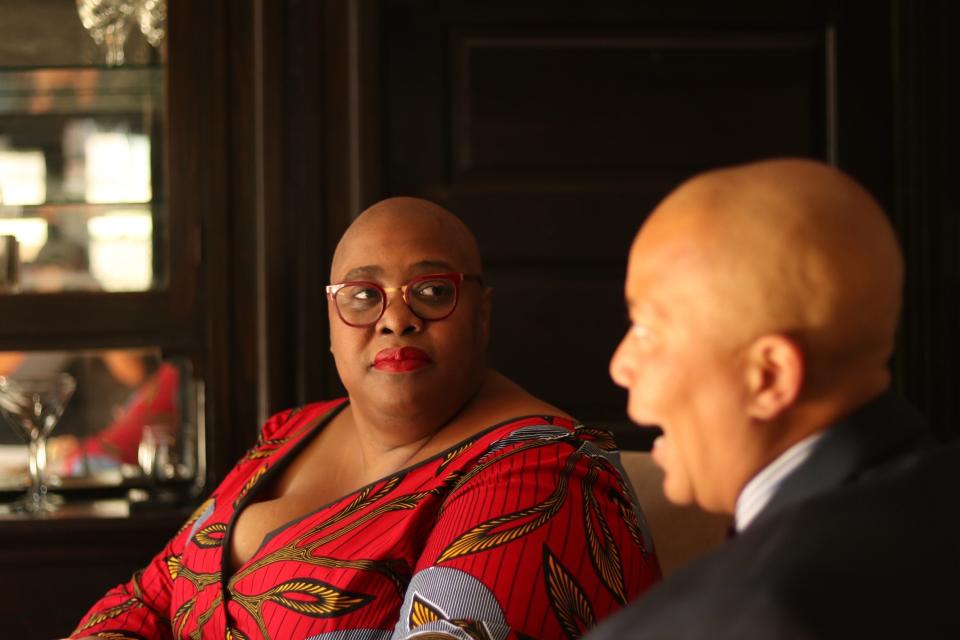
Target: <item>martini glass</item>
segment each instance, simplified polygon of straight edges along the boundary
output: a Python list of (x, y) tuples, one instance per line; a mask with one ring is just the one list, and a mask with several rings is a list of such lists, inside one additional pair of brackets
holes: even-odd
[(31, 486), (26, 496), (11, 505), (11, 510), (31, 514), (41, 514), (56, 510), (62, 501), (60, 497), (49, 494), (44, 483), (44, 472), (46, 464), (46, 439), (60, 418), (76, 387), (76, 380), (66, 372), (40, 378), (25, 378), (0, 376), (0, 410), (14, 428), (29, 440), (29, 466)]

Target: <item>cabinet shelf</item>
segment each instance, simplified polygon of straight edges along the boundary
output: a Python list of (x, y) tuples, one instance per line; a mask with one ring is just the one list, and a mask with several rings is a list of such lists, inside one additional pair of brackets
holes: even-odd
[(0, 69), (0, 116), (26, 114), (33, 116), (63, 114), (118, 114), (162, 111), (164, 70), (162, 66), (142, 65), (116, 68), (100, 67), (48, 67)]

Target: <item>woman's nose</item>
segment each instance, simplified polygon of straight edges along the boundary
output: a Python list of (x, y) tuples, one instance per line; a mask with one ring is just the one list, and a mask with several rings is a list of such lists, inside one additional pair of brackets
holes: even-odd
[(415, 314), (406, 303), (400, 291), (387, 293), (387, 306), (377, 325), (378, 332), (385, 335), (391, 334), (400, 335), (405, 335), (422, 331), (425, 322)]

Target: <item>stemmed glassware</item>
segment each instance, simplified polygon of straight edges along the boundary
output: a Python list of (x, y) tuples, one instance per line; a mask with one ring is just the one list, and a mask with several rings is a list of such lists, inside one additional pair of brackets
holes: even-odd
[(29, 444), (29, 466), (31, 486), (27, 494), (11, 506), (12, 511), (33, 514), (41, 514), (56, 510), (63, 499), (48, 493), (45, 485), (46, 439), (59, 420), (76, 387), (76, 380), (68, 373), (59, 373), (54, 375), (40, 378), (25, 378), (0, 376), (0, 410), (15, 429), (27, 437)]
[(97, 44), (106, 46), (106, 65), (117, 66), (124, 64), (125, 58), (124, 47), (128, 36), (134, 24), (138, 24), (141, 31), (152, 46), (159, 46), (164, 39), (166, 30), (166, 0), (76, 0), (79, 14), (82, 24)]

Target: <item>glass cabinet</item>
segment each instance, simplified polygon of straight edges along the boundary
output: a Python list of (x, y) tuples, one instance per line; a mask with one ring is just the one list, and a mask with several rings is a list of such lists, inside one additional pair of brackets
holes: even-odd
[[(12, 500), (43, 476), (43, 492), (69, 497), (98, 490), (140, 488), (158, 494), (162, 488), (196, 495), (203, 480), (201, 386), (194, 375), (197, 255), (194, 221), (169, 207), (166, 166), (168, 158), (166, 0), (0, 0), (0, 316), (5, 318), (0, 335), (0, 512), (18, 512)], [(30, 426), (30, 401), (38, 408), (42, 397), (22, 390), (27, 381), (49, 381), (57, 377), (70, 379), (74, 387), (61, 404), (43, 413), (48, 424)]]

